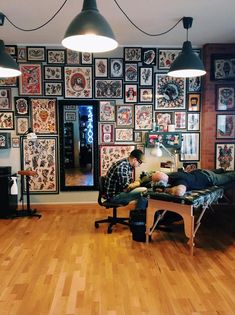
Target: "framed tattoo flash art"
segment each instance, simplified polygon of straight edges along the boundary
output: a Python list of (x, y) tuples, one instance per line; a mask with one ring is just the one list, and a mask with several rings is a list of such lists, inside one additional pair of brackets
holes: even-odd
[(76, 121), (77, 118), (76, 111), (66, 111), (65, 114), (65, 120), (66, 122), (70, 121), (68, 122), (72, 121)]
[(188, 96), (188, 111), (200, 111), (201, 107), (201, 94), (197, 93), (189, 93)]
[(156, 65), (156, 58), (157, 54), (156, 52), (156, 48), (142, 48), (142, 61), (144, 65)]
[(110, 78), (122, 78), (123, 76), (123, 59), (121, 58), (110, 58), (110, 69), (109, 74), (110, 72)]
[(181, 51), (180, 49), (159, 49), (158, 52), (158, 69), (161, 70), (169, 70), (171, 65), (178, 56)]
[(141, 131), (135, 131), (134, 134), (134, 142), (140, 143), (143, 141), (142, 138), (143, 140), (142, 133)]
[(88, 66), (80, 66), (78, 67), (72, 66), (70, 67), (66, 67), (64, 68), (65, 88), (65, 97), (68, 98), (92, 98), (92, 67)]
[(0, 129), (3, 130), (13, 130), (14, 128), (14, 112), (12, 111), (0, 111)]
[(135, 129), (138, 130), (152, 130), (153, 111), (153, 106), (149, 104), (143, 105), (145, 104), (141, 105), (137, 104), (136, 106), (135, 104)]
[(178, 111), (174, 112), (175, 129), (186, 129), (186, 112), (184, 111)]
[(27, 47), (27, 60), (30, 61), (45, 61), (46, 57), (45, 59), (45, 47)]
[(95, 73), (95, 77), (107, 77), (108, 75), (108, 59), (106, 58), (96, 58), (94, 59)]
[(125, 84), (124, 87), (125, 96), (124, 99), (125, 103), (136, 103), (137, 101), (137, 91), (138, 87), (137, 84)]
[(133, 105), (116, 105), (116, 127), (133, 127), (134, 123), (134, 109)]
[(135, 149), (135, 145), (104, 145), (106, 146), (101, 145), (99, 150), (100, 154), (100, 175), (102, 176), (106, 175), (107, 170), (108, 170), (113, 163), (121, 159), (126, 158), (131, 154), (129, 153)]
[(22, 74), (19, 78), (19, 94), (22, 95), (42, 95), (42, 83), (41, 64), (28, 64), (24, 63), (26, 64), (20, 64), (19, 66), (22, 73)]
[(139, 67), (139, 85), (142, 86), (153, 86), (153, 67), (147, 66), (145, 67)]
[(17, 62), (27, 62), (27, 52), (26, 47), (18, 47), (17, 52)]
[(36, 142), (23, 138), (21, 150), (23, 158), (22, 165), (24, 170), (32, 170), (36, 171), (36, 176), (30, 177), (30, 192), (35, 194), (48, 193), (58, 193), (58, 148), (57, 137), (48, 137), (38, 136)]
[(45, 65), (44, 68), (44, 80), (51, 80), (55, 81), (59, 80), (63, 80), (63, 67), (61, 66), (51, 66)]
[(182, 142), (180, 156), (180, 161), (199, 161), (200, 157), (200, 134), (198, 133), (182, 133)]
[(115, 105), (117, 103), (113, 100), (111, 101), (100, 101), (99, 104), (99, 120), (102, 122), (114, 122), (115, 120)]
[(156, 73), (156, 78), (155, 82), (156, 86), (156, 90), (155, 108), (156, 110), (161, 109), (174, 110), (181, 109), (185, 109), (185, 79), (183, 78), (176, 78), (168, 76), (165, 74), (160, 74)]
[(80, 64), (80, 52), (71, 50), (70, 49), (66, 49), (66, 63), (69, 65), (75, 65)]
[(124, 61), (127, 62), (141, 62), (141, 48), (135, 47), (124, 47)]
[(63, 82), (55, 82), (49, 81), (51, 82), (45, 82), (44, 80), (44, 95), (47, 96), (63, 96)]
[(235, 139), (235, 114), (217, 114), (216, 117), (216, 138), (219, 139)]
[(152, 103), (153, 101), (153, 88), (149, 88), (145, 87), (147, 88), (141, 88), (137, 89), (139, 90), (139, 102), (142, 103)]
[(92, 65), (93, 61), (93, 54), (90, 52), (81, 52), (81, 64), (86, 65)]
[(15, 109), (15, 115), (18, 116), (29, 116), (29, 98), (27, 97), (14, 97)]
[(0, 87), (17, 87), (18, 82), (17, 77), (12, 77), (8, 78), (0, 78)]
[(29, 127), (29, 118), (27, 117), (16, 117), (16, 133), (17, 135), (21, 135), (25, 134), (25, 131), (26, 133)]
[(124, 78), (126, 82), (137, 82), (138, 80), (138, 64), (136, 63), (125, 63), (125, 68), (124, 72), (125, 72)]
[(9, 132), (0, 132), (0, 149), (9, 149), (11, 146), (11, 133)]
[(12, 144), (12, 148), (20, 148), (20, 138), (18, 137), (12, 137), (12, 142), (11, 140)]
[(234, 111), (235, 109), (235, 85), (216, 85), (216, 110), (219, 111)]
[(31, 108), (32, 124), (32, 128), (35, 133), (40, 134), (57, 134), (57, 100), (54, 98), (36, 98), (32, 99), (31, 100)]
[(155, 112), (155, 121), (157, 125), (158, 126), (162, 126), (161, 130), (167, 132), (168, 130), (168, 125), (174, 124), (173, 123), (173, 113), (171, 112)]
[(199, 131), (200, 129), (200, 113), (188, 113), (187, 116), (187, 130), (190, 131)]
[(200, 92), (201, 90), (201, 77), (191, 77), (187, 79), (187, 91), (190, 92)]
[(235, 55), (229, 54), (231, 55), (221, 54), (213, 54), (215, 55), (211, 55), (211, 80), (235, 80)]
[(48, 49), (47, 52), (47, 63), (50, 64), (64, 64), (65, 62), (65, 50), (63, 49)]
[(233, 143), (216, 143), (215, 146), (215, 158), (216, 156), (215, 163), (215, 169), (222, 168), (226, 171), (234, 171), (234, 167), (235, 144)]
[(0, 110), (12, 110), (11, 93), (11, 89), (9, 88), (0, 88)]
[(122, 86), (122, 80), (113, 80), (105, 79), (101, 79), (99, 80), (95, 80), (95, 98), (99, 99), (103, 98), (106, 99), (113, 98), (117, 98), (119, 99), (123, 97)]
[(122, 128), (116, 128), (115, 131), (115, 141), (120, 142), (132, 142), (133, 140), (133, 129), (131, 128), (132, 129)]
[(114, 143), (114, 123), (99, 123), (99, 136), (100, 144), (109, 144)]

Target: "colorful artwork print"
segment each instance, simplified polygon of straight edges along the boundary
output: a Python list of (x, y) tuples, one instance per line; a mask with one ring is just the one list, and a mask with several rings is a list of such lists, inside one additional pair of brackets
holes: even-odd
[(200, 114), (198, 113), (188, 113), (187, 124), (187, 129), (191, 131), (199, 131), (200, 127)]
[(137, 81), (138, 79), (138, 67), (137, 63), (126, 63), (125, 66), (125, 80), (126, 82)]
[(217, 121), (216, 128), (216, 138), (219, 139), (234, 139), (235, 137), (235, 115), (231, 115), (227, 114), (225, 115), (217, 115), (216, 118), (217, 118), (216, 123)]
[(143, 102), (143, 103), (147, 102), (148, 103), (152, 103), (153, 101), (153, 89), (151, 88), (139, 88), (139, 102)]
[(126, 142), (133, 141), (133, 131), (132, 127), (131, 129), (122, 128), (124, 129), (118, 128), (116, 128), (115, 131), (115, 141), (120, 142)]
[(100, 123), (99, 126), (99, 135), (100, 143), (103, 144), (113, 143), (114, 141), (114, 123)]
[(80, 66), (82, 67), (65, 67), (65, 97), (70, 98), (92, 98), (92, 67)]
[(186, 127), (186, 112), (176, 112), (174, 113), (175, 119), (175, 128), (178, 129), (185, 129)]
[(115, 121), (115, 101), (100, 101), (99, 103), (100, 107), (100, 111), (99, 116), (100, 121), (111, 122), (111, 121)]
[(56, 99), (33, 99), (31, 100), (32, 122), (32, 128), (35, 133), (44, 134), (56, 134), (57, 132), (56, 108), (56, 103), (57, 105)]
[(126, 84), (125, 87), (125, 102), (128, 103), (136, 103), (137, 101), (137, 85), (135, 84), (129, 85), (131, 84)]
[(14, 129), (14, 113), (11, 111), (6, 112), (2, 111), (0, 111), (0, 129), (7, 129), (11, 130), (9, 129)]
[(41, 95), (42, 93), (41, 72), (41, 65), (39, 64), (20, 64), (19, 66), (22, 73), (22, 74), (19, 78), (19, 91), (20, 95)]
[(132, 127), (133, 125), (133, 106), (131, 105), (117, 105), (116, 108), (116, 120), (117, 126), (122, 127)]
[(141, 48), (133, 47), (134, 48), (130, 47), (125, 47), (124, 50), (124, 60), (127, 61), (136, 62), (140, 62), (141, 60)]
[(47, 80), (61, 80), (63, 79), (62, 74), (62, 67), (60, 66), (44, 66), (44, 79)]
[(101, 79), (99, 80), (95, 80), (95, 97), (98, 98), (122, 98), (122, 80), (111, 80)]
[(21, 135), (25, 134), (25, 131), (26, 133), (29, 127), (29, 118), (27, 117), (16, 117), (16, 133), (17, 135)]
[(28, 105), (29, 100), (28, 98), (16, 97), (14, 98), (15, 104), (15, 115), (18, 116), (29, 115), (29, 103)]
[(35, 142), (24, 138), (23, 141), (23, 148), (21, 148), (23, 151), (23, 170), (35, 170), (37, 175), (30, 177), (30, 192), (35, 193), (58, 193), (57, 164), (57, 139), (54, 137), (48, 138), (38, 137)]
[(235, 110), (235, 86), (231, 86), (228, 85), (224, 86), (216, 86), (216, 110), (221, 111), (230, 111)]
[(142, 60), (143, 64), (148, 65), (155, 65), (156, 63), (156, 48), (142, 48)]
[(153, 111), (152, 105), (147, 105), (147, 104), (145, 105), (135, 105), (135, 129), (138, 130), (150, 130), (152, 129)]
[(233, 171), (234, 169), (234, 154), (235, 154), (234, 150), (235, 144), (229, 143), (216, 143), (216, 168), (222, 168), (227, 171)]
[(66, 51), (66, 60), (67, 64), (79, 64), (80, 62), (80, 53), (77, 51), (75, 51), (68, 49)]
[(158, 56), (159, 63), (158, 64), (158, 68), (161, 70), (169, 69), (171, 65), (175, 60), (178, 56), (181, 51), (182, 50), (176, 49), (159, 49)]
[(192, 77), (188, 78), (188, 92), (200, 92), (201, 90), (201, 77)]
[(7, 88), (0, 88), (0, 110), (10, 110), (12, 109), (11, 98), (10, 100), (11, 94), (11, 90)]
[(95, 76), (98, 77), (107, 77), (108, 75), (108, 62), (107, 58), (95, 58)]
[(180, 154), (180, 160), (183, 161), (199, 161), (199, 156), (200, 138), (199, 133), (183, 133), (182, 136), (182, 142)]
[(235, 55), (226, 55), (220, 54), (222, 55), (212, 55), (211, 58), (211, 80), (235, 80)]
[(100, 146), (100, 175), (105, 176), (107, 171), (113, 163), (121, 159), (126, 158), (130, 155), (131, 151), (135, 149), (135, 146), (133, 145), (113, 145), (111, 146)]
[(185, 79), (181, 78), (175, 78), (168, 76), (165, 74), (156, 74), (156, 96), (155, 109), (171, 109), (175, 110), (176, 109), (185, 109)]
[(166, 112), (156, 112), (155, 121), (157, 125), (158, 126), (162, 126), (163, 128), (162, 132), (163, 131), (167, 132), (168, 130), (168, 125), (172, 124), (173, 117), (172, 113)]

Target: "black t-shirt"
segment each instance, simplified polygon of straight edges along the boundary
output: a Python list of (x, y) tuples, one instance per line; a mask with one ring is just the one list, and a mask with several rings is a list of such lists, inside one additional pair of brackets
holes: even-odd
[(168, 184), (169, 182), (170, 186), (185, 185), (187, 191), (206, 188), (212, 185), (209, 179), (206, 174), (205, 174), (200, 170), (195, 170), (189, 173), (185, 172), (176, 172), (170, 173), (168, 174), (169, 178)]

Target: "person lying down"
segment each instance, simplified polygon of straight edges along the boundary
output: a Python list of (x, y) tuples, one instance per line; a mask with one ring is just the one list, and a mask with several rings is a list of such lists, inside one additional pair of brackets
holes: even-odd
[(235, 186), (235, 171), (227, 172), (216, 173), (210, 170), (205, 170), (197, 169), (190, 172), (181, 171), (169, 173), (168, 174), (158, 171), (152, 174), (152, 181), (155, 183), (161, 182), (161, 185), (168, 187), (163, 191), (176, 196), (183, 196), (186, 191), (196, 190), (200, 189), (204, 189), (215, 185), (220, 186), (234, 181)]

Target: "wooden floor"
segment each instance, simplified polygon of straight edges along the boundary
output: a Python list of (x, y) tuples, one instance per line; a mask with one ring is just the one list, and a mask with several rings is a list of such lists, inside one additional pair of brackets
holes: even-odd
[(190, 257), (182, 224), (174, 224), (172, 233), (158, 232), (153, 234), (153, 240), (149, 245), (133, 241), (129, 228), (118, 225), (111, 235), (106, 234), (106, 225), (102, 225), (99, 229), (94, 229), (94, 220), (107, 215), (106, 211), (94, 205), (87, 206), (61, 206), (54, 209), (41, 208), (42, 218), (22, 218), (11, 220), (0, 219), (0, 315), (140, 315), (235, 315), (235, 208), (219, 210), (207, 214), (196, 238), (195, 257)]

